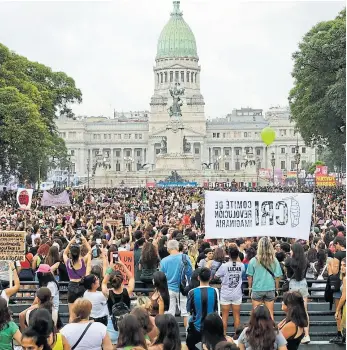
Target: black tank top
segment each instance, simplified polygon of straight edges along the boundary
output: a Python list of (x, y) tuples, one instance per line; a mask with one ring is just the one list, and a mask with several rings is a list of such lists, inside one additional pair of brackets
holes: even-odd
[[(305, 334), (304, 335), (304, 331), (299, 337), (296, 338), (298, 331), (298, 326), (296, 325), (295, 324), (296, 330), (295, 334), (288, 338), (287, 341), (287, 350), (296, 350), (298, 349)], [(289, 322), (287, 322), (279, 329), (281, 329)]]
[[(110, 316), (112, 312), (112, 306), (117, 303), (122, 301), (123, 302), (127, 305), (130, 310), (130, 307), (131, 301), (128, 292), (126, 288), (124, 288), (122, 292), (123, 293), (117, 294), (115, 293), (111, 290), (109, 290), (109, 296), (107, 302), (109, 312)], [(113, 298), (111, 296), (112, 294)]]

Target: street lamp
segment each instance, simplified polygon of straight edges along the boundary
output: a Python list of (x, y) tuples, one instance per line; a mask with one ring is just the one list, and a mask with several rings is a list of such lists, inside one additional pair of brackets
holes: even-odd
[(299, 167), (301, 155), (299, 152), (299, 147), (298, 142), (295, 148), (295, 153), (294, 158), (296, 166), (296, 171), (297, 183), (297, 187), (299, 187)]
[(272, 178), (273, 186), (275, 186), (275, 176), (274, 171), (276, 159), (275, 161), (275, 154), (273, 151), (271, 154), (271, 164), (273, 172), (272, 173)]

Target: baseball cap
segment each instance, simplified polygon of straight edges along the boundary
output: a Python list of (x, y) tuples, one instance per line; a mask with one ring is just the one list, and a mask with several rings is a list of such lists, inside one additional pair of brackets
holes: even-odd
[(40, 264), (38, 269), (37, 272), (46, 273), (52, 272), (51, 271), (51, 269), (49, 265), (47, 264)]

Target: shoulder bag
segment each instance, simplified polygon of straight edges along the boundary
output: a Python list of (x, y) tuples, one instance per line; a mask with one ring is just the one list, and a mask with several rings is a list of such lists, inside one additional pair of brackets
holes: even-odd
[(71, 350), (74, 350), (78, 345), (85, 335), (87, 331), (93, 322), (90, 322), (87, 326), (83, 332), (80, 337), (74, 345), (75, 346), (71, 347)]

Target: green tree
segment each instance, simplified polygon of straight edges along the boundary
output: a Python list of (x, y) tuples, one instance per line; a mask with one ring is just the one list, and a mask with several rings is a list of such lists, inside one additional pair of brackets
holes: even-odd
[(290, 92), (289, 99), (292, 119), (307, 145), (314, 146), (326, 146), (333, 152), (339, 155), (346, 154), (343, 145), (346, 141), (346, 132), (345, 128), (346, 122), (346, 12), (344, 8), (334, 20), (318, 23), (306, 34), (299, 45), (299, 50), (293, 54), (294, 64), (292, 75), (294, 79), (294, 87)]
[(324, 162), (317, 160), (319, 161), (315, 161), (317, 162), (311, 164), (308, 170), (309, 175), (310, 174), (314, 174), (316, 170), (316, 166), (321, 165), (323, 165), (324, 167), (325, 163)]
[(18, 176), (21, 181), (28, 180), (32, 182), (38, 181), (39, 177), (44, 178), (49, 168), (54, 164), (50, 161), (54, 158), (58, 166), (66, 161), (67, 152), (64, 141), (59, 137), (56, 127), (55, 120), (58, 116), (74, 117), (70, 107), (71, 103), (80, 103), (82, 99), (81, 91), (76, 88), (74, 80), (61, 72), (53, 72), (50, 68), (36, 62), (31, 61), (13, 52), (0, 43), (0, 172), (1, 176), (6, 180), (12, 175)]

